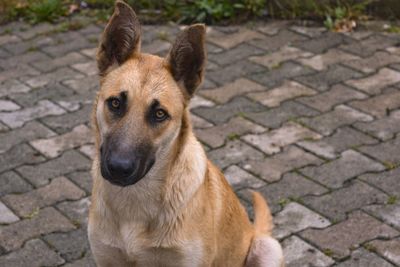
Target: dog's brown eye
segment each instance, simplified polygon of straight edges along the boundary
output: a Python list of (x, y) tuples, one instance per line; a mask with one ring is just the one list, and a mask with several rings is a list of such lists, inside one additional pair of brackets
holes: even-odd
[(120, 101), (117, 99), (112, 99), (111, 104), (112, 108), (117, 109), (120, 107)]
[(164, 110), (160, 109), (157, 109), (155, 113), (155, 117), (157, 121), (162, 121), (166, 119), (167, 118), (167, 114)]

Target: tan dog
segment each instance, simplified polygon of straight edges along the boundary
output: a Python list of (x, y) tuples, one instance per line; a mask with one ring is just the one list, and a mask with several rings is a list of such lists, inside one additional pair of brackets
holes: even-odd
[(188, 27), (179, 35), (168, 56), (164, 58), (140, 53), (140, 26), (134, 11), (125, 3), (117, 1), (114, 13), (103, 34), (98, 53), (98, 65), (101, 77), (101, 88), (98, 94), (93, 114), (97, 153), (94, 160), (92, 172), (94, 181), (88, 228), (91, 247), (98, 266), (122, 267), (127, 266), (206, 266), (227, 267), (242, 266), (262, 266), (277, 267), (283, 264), (282, 250), (278, 242), (270, 236), (272, 225), (271, 214), (263, 198), (258, 193), (254, 194), (255, 223), (251, 224), (245, 211), (221, 172), (208, 160), (202, 147), (193, 134), (189, 118), (188, 102), (202, 80), (206, 58), (204, 45), (205, 27), (199, 24)]

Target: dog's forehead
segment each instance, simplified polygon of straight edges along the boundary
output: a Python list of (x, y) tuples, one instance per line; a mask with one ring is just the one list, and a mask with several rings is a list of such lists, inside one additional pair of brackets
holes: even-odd
[(127, 91), (131, 99), (137, 100), (143, 103), (151, 102), (152, 100), (156, 99), (163, 102), (169, 102), (173, 99), (183, 99), (183, 96), (173, 79), (168, 69), (165, 65), (164, 59), (153, 55), (141, 54), (140, 57), (133, 58), (126, 61), (123, 65), (109, 73), (104, 79), (102, 83), (102, 93), (105, 99), (112, 96), (118, 96), (120, 92)]

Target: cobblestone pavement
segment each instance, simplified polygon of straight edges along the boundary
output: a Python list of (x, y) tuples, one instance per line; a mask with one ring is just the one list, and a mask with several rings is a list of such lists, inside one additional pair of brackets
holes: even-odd
[[(250, 27), (210, 27), (208, 37), (209, 60), (205, 82), (191, 104), (195, 130), (212, 160), (223, 169), (228, 179), (249, 210), (249, 188), (257, 189), (268, 199), (275, 217), (275, 235), (282, 241), (288, 266), (400, 266), (400, 167), (400, 92), (400, 36), (369, 32), (342, 34), (327, 32), (321, 28), (307, 28), (284, 22), (274, 22)], [(87, 210), (90, 200), (91, 179), (89, 172), (93, 147), (89, 119), (93, 97), (98, 87), (94, 57), (101, 26), (90, 25), (76, 31), (60, 32), (55, 25), (43, 24), (32, 27), (19, 23), (0, 26), (0, 166), (0, 266), (94, 266), (86, 236)], [(143, 50), (165, 55), (178, 29), (173, 26), (144, 26)]]

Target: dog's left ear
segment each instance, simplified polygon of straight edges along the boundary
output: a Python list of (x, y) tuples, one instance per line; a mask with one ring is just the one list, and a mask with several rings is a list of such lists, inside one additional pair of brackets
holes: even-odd
[(206, 30), (204, 24), (195, 24), (184, 29), (178, 36), (167, 58), (170, 68), (173, 77), (183, 89), (185, 97), (189, 99), (192, 97), (196, 89), (201, 83), (203, 78), (206, 60), (205, 41), (205, 36)]
[(107, 25), (102, 36), (97, 55), (97, 62), (100, 74), (101, 76), (105, 75), (111, 66), (118, 66), (122, 64), (130, 57), (136, 53), (139, 53), (140, 47), (140, 24), (137, 16), (131, 7), (123, 1), (116, 1), (114, 12)]

